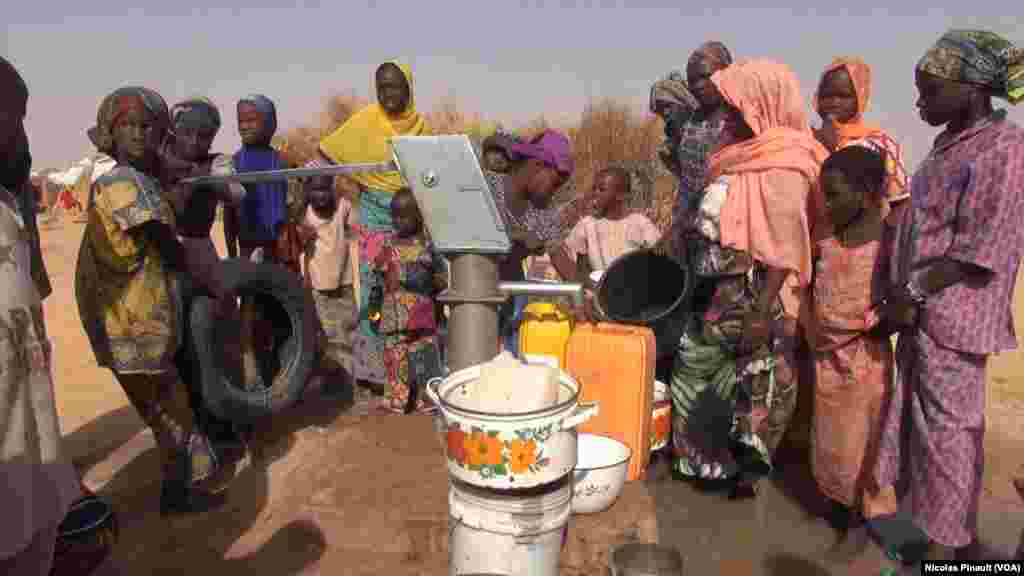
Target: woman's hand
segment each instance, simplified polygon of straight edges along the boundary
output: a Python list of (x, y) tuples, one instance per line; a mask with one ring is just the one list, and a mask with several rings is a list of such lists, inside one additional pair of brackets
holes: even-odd
[(919, 315), (919, 305), (915, 302), (911, 301), (900, 294), (897, 294), (886, 302), (882, 310), (882, 314), (885, 324), (891, 327), (893, 330), (898, 331), (913, 327), (917, 323)]
[(837, 123), (832, 116), (826, 116), (823, 120), (822, 126), (814, 131), (816, 137), (829, 151), (835, 151), (838, 146), (839, 140), (839, 132)]
[(757, 308), (751, 310), (744, 316), (741, 341), (740, 344), (740, 351), (744, 353), (749, 353), (768, 343), (771, 336), (771, 318), (770, 312)]
[(516, 244), (519, 244), (529, 255), (539, 255), (544, 253), (545, 245), (543, 241), (532, 231), (519, 229), (521, 230), (513, 230), (510, 235), (510, 239)]
[(439, 273), (441, 272), (432, 274), (433, 284), (434, 290), (439, 293), (444, 291), (448, 286), (448, 278), (446, 273)]
[(599, 320), (601, 316), (597, 308), (596, 301), (596, 296), (592, 290), (584, 289), (583, 301), (581, 306), (576, 306), (574, 312), (578, 321), (591, 322), (595, 322)]

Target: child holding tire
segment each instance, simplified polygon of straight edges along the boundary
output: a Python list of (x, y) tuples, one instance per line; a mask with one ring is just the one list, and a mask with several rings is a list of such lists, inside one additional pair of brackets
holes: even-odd
[[(154, 431), (163, 473), (160, 502), (161, 514), (192, 512), (206, 509), (218, 501), (207, 489), (221, 467), (207, 438), (196, 429), (187, 390), (174, 365), (174, 355), (183, 342), (179, 274), (185, 270), (185, 252), (175, 233), (175, 217), (159, 176), (166, 173), (171, 162), (160, 154), (167, 137), (170, 121), (168, 106), (160, 95), (144, 87), (127, 87), (116, 90), (102, 101), (95, 126), (88, 134), (98, 149), (116, 159), (117, 166), (94, 183), (87, 206), (88, 220), (79, 252), (75, 275), (75, 291), (80, 317), (99, 365), (110, 369), (144, 422)], [(227, 299), (215, 282), (205, 287), (219, 300)]]

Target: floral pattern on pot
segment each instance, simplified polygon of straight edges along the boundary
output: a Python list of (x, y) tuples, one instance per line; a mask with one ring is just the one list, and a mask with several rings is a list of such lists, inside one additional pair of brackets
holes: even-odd
[(576, 487), (574, 491), (574, 497), (579, 498), (590, 497), (607, 493), (612, 487), (608, 484), (586, 484), (581, 486)]
[(474, 427), (467, 431), (462, 430), (458, 424), (451, 424), (447, 430), (447, 458), (466, 470), (478, 473), (482, 478), (503, 477), (528, 473), (536, 473), (550, 465), (550, 459), (544, 455), (543, 445), (556, 430), (554, 424), (536, 428), (519, 429), (514, 431), (514, 438), (504, 439), (499, 431)]

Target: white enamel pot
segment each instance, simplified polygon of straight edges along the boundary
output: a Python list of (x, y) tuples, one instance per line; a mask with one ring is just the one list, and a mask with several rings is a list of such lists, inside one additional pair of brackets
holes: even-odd
[(496, 414), (467, 409), (448, 400), (462, 396), (463, 388), (479, 384), (480, 366), (474, 366), (454, 373), (443, 379), (432, 379), (425, 387), (429, 396), (439, 408), (448, 469), (451, 476), (473, 486), (502, 490), (532, 487), (553, 482), (572, 472), (577, 461), (577, 434), (575, 428), (598, 413), (598, 403), (579, 404), (580, 385), (565, 372), (560, 373), (558, 403), (548, 408), (526, 413)]

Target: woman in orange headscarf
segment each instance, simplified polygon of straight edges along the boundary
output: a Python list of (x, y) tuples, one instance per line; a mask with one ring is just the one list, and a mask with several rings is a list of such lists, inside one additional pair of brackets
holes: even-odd
[(869, 106), (872, 86), (872, 74), (870, 66), (857, 57), (838, 57), (823, 72), (814, 99), (814, 106), (822, 120), (822, 126), (815, 130), (815, 137), (831, 152), (852, 145), (865, 146), (883, 154), (886, 161), (887, 179), (885, 198), (895, 212), (902, 212), (903, 201), (909, 198), (908, 178), (904, 167), (901, 146), (878, 126), (865, 122), (863, 116)]
[(728, 107), (724, 136), (729, 143), (709, 158), (709, 185), (694, 199), (693, 208), (683, 215), (683, 233), (696, 280), (695, 319), (680, 342), (673, 371), (675, 472), (698, 479), (730, 479), (734, 496), (753, 496), (756, 479), (771, 470), (771, 458), (788, 424), (796, 403), (795, 351), (797, 320), (811, 276), (811, 212), (821, 203), (817, 198), (819, 170), (828, 151), (812, 137), (797, 77), (788, 66), (767, 59), (734, 64), (710, 77)]

